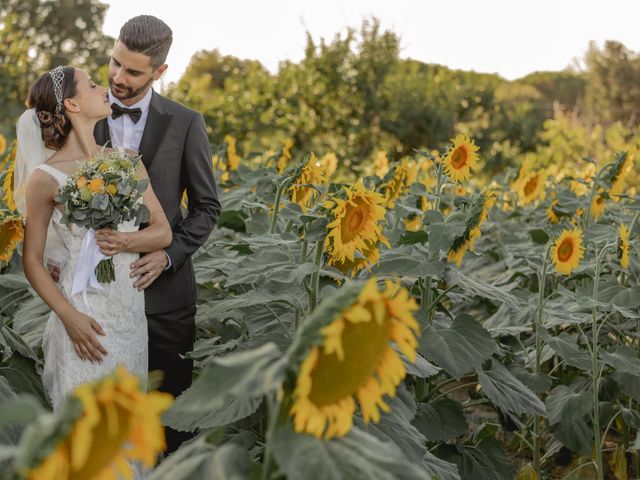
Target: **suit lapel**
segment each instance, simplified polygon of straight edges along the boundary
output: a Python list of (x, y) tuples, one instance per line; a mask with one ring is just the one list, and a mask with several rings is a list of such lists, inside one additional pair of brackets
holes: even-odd
[(148, 114), (140, 145), (139, 153), (141, 154), (143, 163), (148, 170), (155, 157), (158, 148), (172, 119), (172, 115), (167, 112), (160, 95), (153, 91)]
[(97, 123), (94, 129), (94, 136), (97, 144), (101, 146), (111, 147), (111, 141), (109, 128), (108, 123), (108, 119), (106, 118)]

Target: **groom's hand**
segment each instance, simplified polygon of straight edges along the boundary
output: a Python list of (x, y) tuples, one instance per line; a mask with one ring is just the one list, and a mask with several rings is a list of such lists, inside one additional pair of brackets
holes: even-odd
[(146, 254), (131, 265), (131, 270), (130, 277), (136, 279), (133, 285), (134, 288), (136, 288), (140, 291), (145, 289), (164, 271), (168, 264), (168, 259), (164, 250), (158, 250)]

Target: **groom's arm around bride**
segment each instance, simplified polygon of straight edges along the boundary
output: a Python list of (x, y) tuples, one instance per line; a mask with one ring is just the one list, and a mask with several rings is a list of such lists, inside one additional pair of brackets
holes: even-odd
[[(132, 265), (132, 284), (145, 291), (145, 302), (149, 333), (149, 371), (160, 370), (165, 374), (160, 389), (176, 396), (191, 385), (192, 361), (181, 359), (179, 355), (192, 350), (195, 330), (196, 286), (191, 256), (208, 238), (221, 211), (213, 176), (210, 145), (202, 115), (159, 95), (150, 86), (167, 68), (165, 62), (172, 40), (172, 30), (162, 21), (152, 16), (139, 16), (128, 21), (122, 28), (112, 54), (109, 66), (110, 99), (115, 106), (113, 115), (96, 126), (95, 135), (98, 144), (131, 149), (140, 153), (154, 189), (172, 228), (173, 242), (166, 249), (146, 254)], [(167, 428), (168, 452), (175, 450), (186, 436)], [(183, 218), (180, 205), (184, 189), (188, 197), (188, 215)]]

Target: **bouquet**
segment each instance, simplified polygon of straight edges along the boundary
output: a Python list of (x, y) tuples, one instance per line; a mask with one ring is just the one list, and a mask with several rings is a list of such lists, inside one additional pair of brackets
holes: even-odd
[(95, 267), (93, 271), (99, 283), (109, 283), (115, 280), (115, 271), (112, 257), (105, 258), (99, 251), (95, 242), (95, 230), (108, 227), (117, 230), (118, 224), (134, 220), (136, 225), (149, 221), (149, 211), (141, 202), (142, 195), (149, 183), (149, 178), (139, 179), (137, 173), (137, 166), (141, 156), (132, 157), (122, 150), (101, 150), (77, 169), (69, 178), (56, 197), (56, 201), (65, 207), (61, 223), (78, 225), (88, 229), (80, 255), (79, 264), (84, 257), (89, 259), (93, 249), (94, 259), (98, 255), (103, 258)]

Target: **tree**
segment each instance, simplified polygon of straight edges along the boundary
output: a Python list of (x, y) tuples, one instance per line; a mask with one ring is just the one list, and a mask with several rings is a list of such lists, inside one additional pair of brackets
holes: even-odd
[[(102, 33), (102, 24), (108, 6), (98, 0), (4, 0), (0, 5), (0, 63), (3, 67), (0, 71), (0, 103), (2, 107), (0, 114), (0, 130), (7, 134), (12, 133), (17, 117), (23, 109), (29, 86), (39, 74), (58, 65), (69, 65), (84, 68), (93, 76), (108, 60), (108, 51), (114, 40)], [(107, 78), (95, 78), (104, 83)]]
[(587, 79), (586, 100), (588, 115), (591, 119), (609, 124), (616, 121), (620, 121), (629, 126), (638, 124), (640, 109), (640, 55), (630, 50), (620, 43), (613, 41), (606, 41), (602, 50), (592, 41), (585, 58)]

